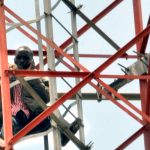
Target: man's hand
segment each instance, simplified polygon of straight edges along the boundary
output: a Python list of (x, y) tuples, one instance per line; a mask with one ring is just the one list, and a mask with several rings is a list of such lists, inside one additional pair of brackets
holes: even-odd
[(8, 68), (9, 66), (9, 70), (16, 70), (17, 68), (18, 67), (14, 64), (9, 64)]

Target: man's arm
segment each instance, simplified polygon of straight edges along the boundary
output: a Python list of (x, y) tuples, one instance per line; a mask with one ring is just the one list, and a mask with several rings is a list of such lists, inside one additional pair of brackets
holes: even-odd
[(38, 94), (43, 100), (45, 103), (51, 102), (50, 101), (50, 99), (48, 91), (45, 86), (40, 79), (36, 79), (32, 80), (28, 81), (28, 82), (30, 85)]

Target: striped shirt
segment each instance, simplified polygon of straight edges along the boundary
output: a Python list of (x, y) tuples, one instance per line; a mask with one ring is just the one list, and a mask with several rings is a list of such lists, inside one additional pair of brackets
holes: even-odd
[(21, 93), (22, 91), (22, 87), (19, 83), (18, 85), (14, 86), (14, 100), (11, 105), (11, 109), (13, 117), (14, 116), (16, 116), (17, 112), (19, 112), (21, 110), (24, 112), (27, 117), (29, 117), (29, 113), (30, 114), (28, 109), (24, 103), (23, 102)]

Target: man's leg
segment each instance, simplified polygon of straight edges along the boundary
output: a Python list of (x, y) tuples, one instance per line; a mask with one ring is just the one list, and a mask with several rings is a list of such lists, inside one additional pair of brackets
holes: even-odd
[[(77, 118), (75, 121), (70, 124), (69, 129), (73, 134), (76, 134), (79, 129), (80, 129), (82, 123), (80, 118)], [(64, 146), (71, 140), (64, 134), (66, 133), (63, 133), (60, 129), (61, 135), (61, 145)]]
[[(12, 116), (12, 121), (13, 135), (14, 135), (18, 132), (23, 128), (22, 125), (19, 124), (18, 119), (15, 118), (17, 117)], [(1, 138), (4, 138), (4, 128), (2, 127), (0, 135)]]

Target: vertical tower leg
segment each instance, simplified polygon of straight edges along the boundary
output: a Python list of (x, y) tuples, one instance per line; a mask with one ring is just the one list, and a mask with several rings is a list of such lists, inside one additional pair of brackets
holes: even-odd
[[(77, 39), (77, 26), (76, 17), (76, 13), (72, 12), (71, 13), (72, 28), (72, 32), (73, 36)], [(82, 102), (79, 96), (77, 95), (76, 94), (77, 108), (79, 118), (81, 118), (83, 122), (83, 112)], [(79, 55), (78, 48), (78, 44), (73, 38), (73, 51), (75, 60), (79, 62)], [(85, 128), (81, 126), (79, 131), (79, 135), (80, 139), (84, 144), (85, 142), (84, 129)], [(75, 79), (76, 84), (78, 84), (80, 81), (80, 79), (78, 78)], [(75, 4), (75, 0), (71, 0), (72, 3)], [(79, 70), (76, 66), (75, 69), (76, 71), (80, 71)], [(81, 91), (77, 92), (80, 94), (81, 94)]]
[[(42, 39), (38, 36), (37, 35), (38, 41), (38, 48), (39, 62), (40, 70), (44, 70), (43, 54), (42, 47)], [(35, 0), (35, 10), (36, 18), (39, 18), (40, 16), (40, 5), (39, 0)], [(44, 148), (45, 150), (49, 150), (49, 148), (48, 135), (45, 135), (43, 139), (44, 139)], [(37, 23), (36, 21), (36, 26), (38, 31), (41, 33), (41, 23), (39, 20)]]
[[(150, 83), (145, 80), (141, 80), (140, 83), (140, 90), (142, 111), (146, 113), (148, 115), (149, 115), (150, 103), (150, 99), (148, 97), (148, 83)], [(143, 30), (142, 17), (141, 2), (141, 0), (133, 0), (134, 15), (135, 25), (135, 30), (136, 34), (137, 34)], [(150, 131), (148, 128), (148, 131), (147, 129), (145, 133), (144, 131), (144, 138), (145, 150), (149, 150), (150, 148)], [(141, 41), (137, 43), (137, 51), (140, 52), (141, 52), (141, 47), (142, 39)]]
[(1, 88), (2, 105), (3, 117), (4, 136), (4, 140), (6, 145), (5, 149), (9, 150), (13, 148), (10, 145), (9, 147), (9, 142), (12, 137), (12, 128), (11, 111), (10, 96), (9, 81), (9, 77), (5, 75), (5, 70), (8, 69), (8, 59), (7, 54), (6, 37), (5, 22), (4, 11), (3, 4), (3, 0), (0, 0), (0, 65), (1, 85), (4, 85)]
[[(45, 19), (45, 23), (46, 37), (52, 40), (53, 40), (53, 31), (52, 20), (52, 16), (50, 16), (52, 10), (51, 9), (51, 0), (44, 0), (44, 10), (47, 15)], [(57, 97), (57, 93), (56, 78), (52, 77), (53, 78), (49, 78), (49, 85), (50, 89), (49, 90), (51, 103), (54, 103), (56, 101)], [(47, 44), (47, 54), (48, 64), (48, 68), (51, 70), (55, 70), (55, 56), (54, 49)], [(54, 122), (54, 124), (56, 127), (56, 128), (53, 128), (54, 150), (61, 150), (61, 144), (60, 133), (58, 129), (57, 128), (57, 126)], [(58, 111), (57, 112), (56, 110), (55, 115), (57, 115), (58, 118), (60, 115)]]

